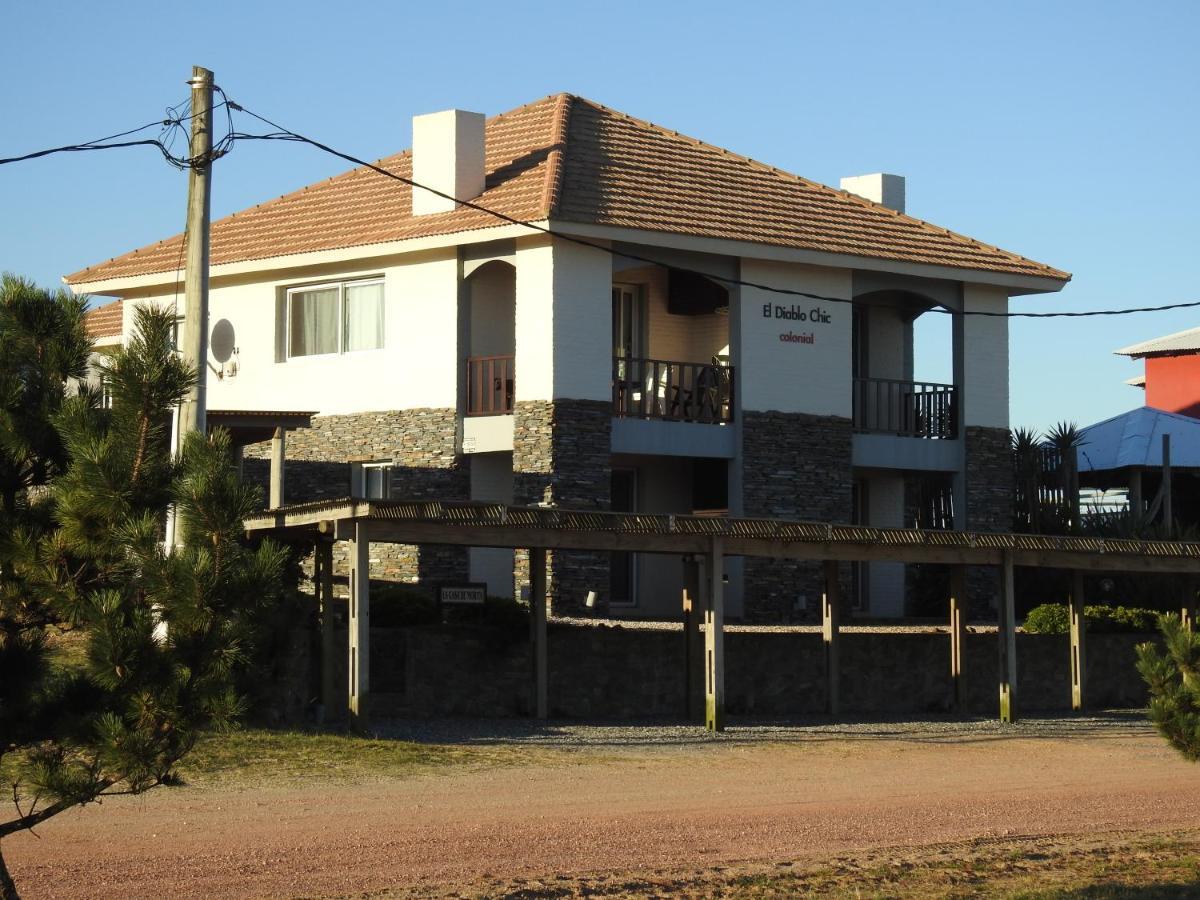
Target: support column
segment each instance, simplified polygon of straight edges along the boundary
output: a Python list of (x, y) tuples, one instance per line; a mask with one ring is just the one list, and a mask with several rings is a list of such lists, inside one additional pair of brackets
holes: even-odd
[(1070, 646), (1071, 670), (1072, 711), (1081, 711), (1085, 705), (1085, 696), (1086, 660), (1085, 653), (1086, 633), (1084, 585), (1084, 572), (1075, 569), (1072, 573), (1072, 583), (1069, 612), (1070, 618)]
[(547, 635), (546, 594), (547, 554), (545, 548), (534, 548), (529, 550), (532, 653), (533, 657), (533, 678), (534, 714), (537, 719), (546, 719), (548, 715), (548, 658)]
[(966, 592), (966, 567), (959, 565), (951, 566), (950, 577), (950, 612), (951, 674), (953, 701), (953, 709), (961, 715), (966, 712), (966, 694), (963, 663), (964, 653), (966, 610), (967, 601)]
[(321, 701), (323, 718), (332, 716), (337, 704), (337, 693), (334, 662), (336, 653), (334, 603), (333, 596), (333, 542), (328, 540), (319, 540), (316, 545), (314, 563), (317, 586), (321, 632)]
[(365, 733), (368, 723), (369, 673), (369, 545), (367, 525), (362, 522), (354, 522), (354, 536), (350, 542), (350, 558), (351, 562), (349, 608), (349, 709), (351, 730)]
[(285, 488), (284, 474), (286, 442), (286, 432), (284, 428), (276, 427), (271, 442), (270, 477), (270, 485), (269, 492), (270, 508), (278, 508), (284, 504)]
[(840, 588), (838, 580), (838, 562), (830, 560), (824, 562), (824, 589), (822, 593), (822, 627), (826, 684), (826, 714), (837, 715), (840, 707), (839, 690), (840, 675), (839, 654), (840, 620)]
[(723, 541), (720, 537), (713, 539), (713, 545), (708, 557), (707, 574), (707, 590), (705, 646), (706, 672), (705, 724), (708, 731), (724, 731), (724, 723), (724, 599), (723, 580), (724, 574)]
[(698, 683), (695, 675), (702, 667), (700, 663), (700, 654), (701, 646), (697, 636), (701, 604), (699, 593), (700, 568), (692, 557), (686, 556), (682, 558), (683, 586), (682, 594), (683, 648), (684, 676), (683, 680), (684, 692), (683, 713), (686, 720), (693, 721), (700, 719), (700, 712), (698, 704)]
[(999, 717), (1002, 722), (1011, 723), (1017, 719), (1017, 673), (1014, 574), (1012, 555), (1005, 550), (1001, 567), (998, 625), (999, 675)]

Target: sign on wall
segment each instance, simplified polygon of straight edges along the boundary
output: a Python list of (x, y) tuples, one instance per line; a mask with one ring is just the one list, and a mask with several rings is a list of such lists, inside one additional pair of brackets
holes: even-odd
[(438, 588), (438, 599), (441, 604), (456, 605), (482, 605), (486, 602), (487, 587), (486, 583), (462, 583), (443, 585)]

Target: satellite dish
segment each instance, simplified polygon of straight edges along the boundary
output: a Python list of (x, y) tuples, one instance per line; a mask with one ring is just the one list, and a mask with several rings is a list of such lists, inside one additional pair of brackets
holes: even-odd
[(210, 339), (210, 350), (215, 359), (222, 364), (228, 362), (236, 349), (235, 332), (232, 323), (226, 319), (221, 319), (213, 326)]

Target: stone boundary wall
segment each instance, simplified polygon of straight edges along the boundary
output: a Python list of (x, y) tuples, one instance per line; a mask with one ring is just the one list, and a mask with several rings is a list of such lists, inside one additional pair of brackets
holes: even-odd
[[(530, 646), (523, 636), (461, 626), (372, 629), (371, 668), (372, 708), (376, 713), (421, 717), (456, 716), (504, 717), (529, 715), (531, 691)], [(683, 631), (551, 623), (548, 637), (550, 714), (555, 717), (584, 718), (685, 717), (685, 680)], [(944, 714), (952, 711), (948, 633), (880, 632), (845, 632), (841, 637), (842, 672), (840, 687), (843, 716)], [(821, 636), (813, 632), (728, 630), (726, 634), (726, 692), (728, 713), (768, 718), (822, 714), (825, 694)], [(1067, 636), (1018, 634), (1018, 714), (1071, 709)], [(1093, 708), (1132, 708), (1145, 706), (1148, 694), (1135, 666), (1135, 646), (1153, 635), (1101, 634), (1088, 636), (1088, 704)], [(964, 664), (968, 716), (998, 716), (997, 635), (993, 632), (967, 635)], [(345, 684), (345, 659), (338, 658), (338, 685)], [(691, 681), (698, 696), (704, 682), (698, 668)], [(338, 647), (344, 646), (344, 629), (338, 633)]]
[[(611, 494), (611, 403), (603, 401), (560, 399), (552, 401), (518, 401), (514, 407), (514, 432), (513, 451), (514, 503), (521, 505), (551, 504), (562, 508), (609, 510)], [(583, 609), (586, 592), (594, 589), (599, 597), (599, 610), (607, 607), (610, 578), (609, 555), (604, 553), (551, 551), (548, 555), (547, 593), (552, 611), (565, 615)], [(515, 559), (515, 577), (517, 585), (529, 584), (527, 553), (517, 552)]]
[[(848, 418), (792, 413), (746, 411), (742, 413), (743, 445), (743, 514), (747, 516), (839, 523), (850, 523), (852, 514), (852, 421)], [(744, 617), (747, 622), (811, 621), (818, 616), (824, 583), (821, 563), (746, 558), (744, 565)], [(849, 566), (842, 566), (843, 601), (849, 603)], [(795, 609), (798, 596), (804, 595), (804, 610)]]

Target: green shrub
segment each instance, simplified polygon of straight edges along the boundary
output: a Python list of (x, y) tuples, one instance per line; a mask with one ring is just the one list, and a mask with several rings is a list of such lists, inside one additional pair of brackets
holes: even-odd
[(415, 586), (399, 584), (389, 584), (385, 586), (371, 586), (371, 622), (374, 627), (403, 627), (419, 625), (436, 624), (439, 620), (438, 604), (427, 590)]
[[(1151, 632), (1157, 629), (1160, 615), (1157, 611), (1132, 607), (1091, 605), (1085, 607), (1084, 612), (1087, 629), (1095, 633), (1138, 633)], [(1032, 608), (1024, 623), (1024, 630), (1029, 633), (1046, 634), (1066, 634), (1069, 630), (1069, 612), (1066, 604), (1048, 603)]]
[(1066, 605), (1057, 603), (1045, 603), (1031, 609), (1024, 622), (1024, 630), (1029, 633), (1046, 634), (1061, 634), (1069, 632), (1069, 613)]
[(1200, 668), (1200, 635), (1183, 626), (1178, 615), (1171, 614), (1161, 617), (1160, 625), (1166, 652), (1162, 654), (1152, 642), (1137, 645), (1138, 669), (1148, 686), (1150, 694), (1150, 719), (1168, 742), (1188, 760), (1200, 762), (1200, 679), (1196, 676)]

